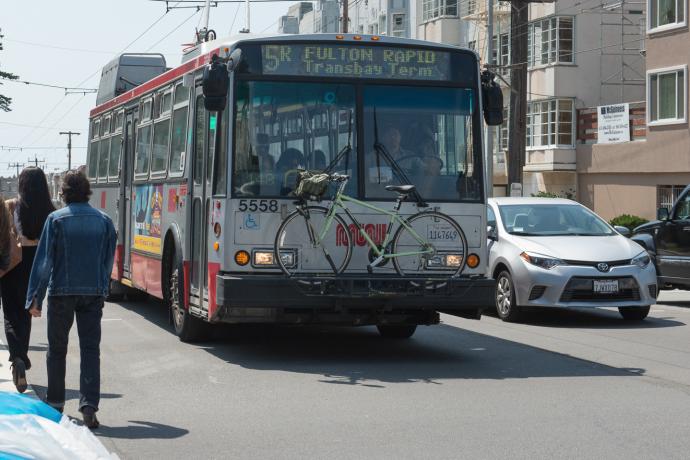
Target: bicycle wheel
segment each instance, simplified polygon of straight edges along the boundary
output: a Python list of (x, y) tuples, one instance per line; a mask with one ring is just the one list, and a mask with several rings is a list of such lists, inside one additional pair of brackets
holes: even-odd
[(468, 247), (466, 238), (461, 228), (450, 216), (434, 211), (417, 213), (408, 219), (397, 230), (393, 240), (392, 252), (400, 256), (393, 257), (394, 266), (399, 275), (439, 278), (449, 278), (461, 272), (465, 266)]
[(277, 231), (274, 247), (274, 252), (279, 265), (283, 272), (289, 276), (316, 276), (337, 275), (343, 272), (349, 263), (352, 251), (352, 239), (348, 228), (344, 220), (337, 214), (321, 240), (320, 236), (326, 226), (328, 209), (323, 207), (309, 206), (297, 210), (287, 216)]

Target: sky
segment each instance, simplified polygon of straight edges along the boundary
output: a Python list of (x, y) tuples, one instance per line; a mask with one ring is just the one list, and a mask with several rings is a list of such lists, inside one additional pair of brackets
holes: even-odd
[[(0, 69), (18, 75), (20, 80), (68, 87), (97, 88), (102, 67), (126, 48), (126, 52), (155, 52), (164, 54), (168, 67), (179, 66), (183, 45), (193, 42), (195, 29), (201, 21), (202, 13), (192, 9), (176, 9), (166, 13), (165, 3), (147, 0), (38, 0), (28, 1), (0, 0), (0, 26), (4, 51), (0, 51)], [(67, 169), (67, 136), (60, 135), (60, 131), (77, 131), (82, 135), (73, 136), (72, 167), (85, 163), (89, 112), (95, 106), (96, 94), (66, 94), (63, 89), (40, 87), (1, 80), (0, 93), (13, 99), (10, 112), (0, 112), (0, 176), (8, 177), (16, 174), (16, 169), (8, 166), (14, 163), (28, 165), (36, 159), (47, 173)], [(209, 26), (221, 37), (233, 35), (246, 26), (244, 3), (230, 3), (211, 8)], [(277, 33), (279, 15), (284, 15), (292, 2), (281, 1), (251, 4), (251, 33)]]

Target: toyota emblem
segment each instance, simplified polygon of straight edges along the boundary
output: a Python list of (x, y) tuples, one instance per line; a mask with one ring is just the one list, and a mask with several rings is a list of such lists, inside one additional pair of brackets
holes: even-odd
[(609, 265), (606, 263), (600, 263), (595, 267), (601, 272), (608, 272), (609, 270)]

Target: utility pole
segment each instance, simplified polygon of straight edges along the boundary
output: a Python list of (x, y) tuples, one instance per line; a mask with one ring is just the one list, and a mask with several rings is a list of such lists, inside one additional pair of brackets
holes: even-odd
[(529, 0), (512, 0), (511, 5), (511, 23), (510, 38), (511, 44), (510, 101), (509, 140), (507, 164), (508, 174), (508, 189), (512, 190), (512, 184), (522, 184), (526, 149), (527, 75), (527, 57)]
[(19, 175), (19, 170), (24, 167), (24, 164), (20, 164), (15, 162), (16, 163), (12, 163), (8, 164), (8, 167), (11, 168), (16, 168), (16, 177), (20, 176)]
[(68, 170), (71, 170), (71, 157), (72, 139), (72, 135), (81, 135), (79, 134), (81, 133), (77, 132), (67, 131), (69, 132), (60, 132), (60, 135), (67, 135), (68, 137)]
[(349, 0), (342, 0), (343, 2), (343, 6), (342, 27), (342, 33), (348, 33), (349, 11)]
[[(493, 173), (494, 127), (492, 126), (486, 125), (486, 139), (485, 143), (486, 149), (486, 166), (485, 166), (487, 173), (487, 197), (493, 197)], [(493, 10), (494, 0), (487, 0), (487, 25), (486, 29), (487, 39), (487, 60), (490, 70), (495, 71), (495, 63), (493, 57)]]
[(34, 158), (32, 161), (30, 158), (26, 161), (29, 163), (34, 163), (34, 166), (37, 167), (39, 163), (45, 163), (45, 159), (41, 160), (38, 160), (37, 156), (35, 153)]

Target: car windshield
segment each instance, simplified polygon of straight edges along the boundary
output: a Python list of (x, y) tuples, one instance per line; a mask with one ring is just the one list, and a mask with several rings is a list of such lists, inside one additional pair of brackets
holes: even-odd
[(563, 236), (567, 235), (580, 236), (604, 236), (616, 234), (611, 227), (604, 221), (584, 206), (577, 204), (522, 204), (520, 205), (499, 205), (499, 210), (504, 228), (509, 234), (529, 236)]

